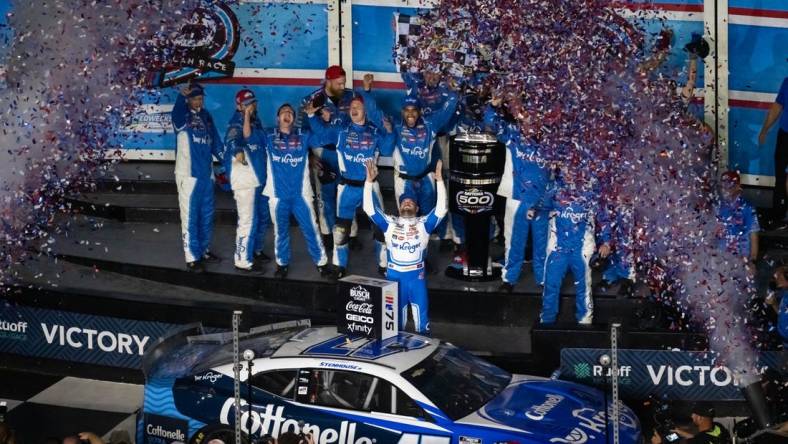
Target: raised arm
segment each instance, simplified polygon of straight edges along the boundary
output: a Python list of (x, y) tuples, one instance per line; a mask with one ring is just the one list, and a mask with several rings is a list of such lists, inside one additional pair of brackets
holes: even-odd
[(383, 123), (386, 118), (385, 114), (381, 111), (376, 102), (376, 101), (371, 93), (366, 91), (359, 91), (358, 94), (363, 98), (366, 117), (369, 121), (379, 128), (383, 128)]
[(425, 229), (428, 233), (432, 233), (437, 227), (448, 212), (448, 205), (445, 187), (442, 176), (442, 161), (438, 160), (436, 165), (435, 174), (437, 196), (436, 205), (430, 213), (426, 216), (425, 225)]
[(694, 54), (690, 54), (687, 78), (687, 82), (681, 91), (681, 95), (683, 100), (688, 103), (692, 100), (697, 79), (697, 58)]
[(210, 128), (211, 140), (212, 143), (211, 148), (211, 152), (215, 158), (221, 162), (224, 157), (224, 145), (221, 139), (215, 124), (211, 116), (206, 111), (202, 111), (204, 112)]
[(313, 142), (317, 142), (315, 146), (320, 146), (335, 143), (337, 143), (339, 132), (339, 128), (338, 124), (330, 124), (320, 115), (316, 114), (319, 110), (310, 103), (306, 104), (305, 111), (308, 117), (309, 127), (313, 138)]
[(373, 191), (374, 183), (378, 174), (378, 170), (374, 160), (370, 159), (365, 164), (367, 173), (363, 194), (363, 210), (377, 227), (385, 233), (388, 228), (388, 219), (375, 204), (373, 196)]
[(440, 109), (436, 110), (430, 115), (428, 119), (435, 131), (438, 132), (442, 131), (445, 126), (450, 122), (456, 111), (458, 100), (458, 94), (454, 91), (449, 91), (447, 100)]
[(189, 111), (186, 101), (186, 94), (188, 94), (189, 89), (184, 89), (177, 97), (173, 108), (171, 112), (171, 118), (175, 131), (181, 131), (187, 126)]
[(503, 120), (498, 111), (497, 106), (498, 108), (503, 101), (499, 98), (494, 98), (485, 108), (483, 115), (484, 125), (490, 128), (493, 132), (497, 134), (501, 131), (504, 125)]

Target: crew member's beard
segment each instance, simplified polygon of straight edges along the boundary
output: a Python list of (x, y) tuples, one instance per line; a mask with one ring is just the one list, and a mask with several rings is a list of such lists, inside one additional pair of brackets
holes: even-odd
[(416, 215), (416, 211), (409, 208), (407, 209), (401, 209), (400, 212), (400, 216), (403, 217), (415, 217)]

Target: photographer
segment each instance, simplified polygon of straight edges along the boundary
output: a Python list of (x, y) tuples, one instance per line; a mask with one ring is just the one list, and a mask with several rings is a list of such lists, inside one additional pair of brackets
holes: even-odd
[(714, 411), (712, 407), (704, 403), (696, 403), (693, 405), (691, 418), (693, 423), (699, 431), (695, 434), (679, 428), (671, 429), (672, 433), (665, 439), (655, 430), (651, 440), (651, 444), (660, 444), (668, 442), (675, 442), (680, 438), (684, 439), (691, 444), (726, 444), (731, 443), (730, 433), (720, 424), (713, 421), (714, 415)]
[(777, 329), (781, 337), (784, 349), (788, 346), (788, 298), (784, 297), (788, 289), (788, 277), (785, 276), (788, 271), (788, 266), (781, 266), (775, 272), (774, 277), (776, 284), (776, 291), (769, 293), (766, 299), (766, 303), (774, 309), (777, 314)]
[(279, 435), (278, 439), (270, 436), (263, 437), (260, 442), (266, 444), (315, 444), (315, 441), (311, 433), (302, 433), (286, 432)]

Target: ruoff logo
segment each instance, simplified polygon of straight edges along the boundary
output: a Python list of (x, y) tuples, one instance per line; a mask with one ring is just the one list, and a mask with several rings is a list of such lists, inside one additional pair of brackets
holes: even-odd
[(27, 328), (28, 326), (27, 322), (22, 321), (12, 322), (2, 320), (0, 323), (0, 331), (12, 332), (15, 333), (26, 333)]
[(185, 82), (206, 72), (212, 72), (220, 74), (211, 78), (231, 77), (234, 71), (235, 65), (232, 60), (237, 50), (240, 39), (240, 29), (237, 18), (230, 8), (222, 2), (212, 2), (208, 5), (200, 6), (193, 10), (187, 22), (181, 28), (178, 34), (170, 43), (172, 57), (164, 67), (158, 80), (158, 86), (162, 87)]
[(367, 302), (370, 298), (370, 292), (364, 287), (359, 285), (350, 289), (350, 296), (355, 300), (361, 302)]

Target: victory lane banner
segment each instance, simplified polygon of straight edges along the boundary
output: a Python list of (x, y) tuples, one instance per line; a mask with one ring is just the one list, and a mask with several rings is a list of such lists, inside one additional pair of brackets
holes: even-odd
[(13, 304), (0, 299), (0, 352), (32, 357), (53, 359), (125, 368), (140, 368), (142, 356), (145, 350), (178, 325), (174, 324), (149, 321), (142, 321), (56, 310), (43, 309)]
[[(624, 349), (618, 351), (619, 371), (619, 387), (623, 398), (638, 399), (645, 399), (652, 395), (657, 395), (671, 400), (706, 401), (730, 401), (743, 400), (739, 385), (731, 370), (724, 366), (714, 365), (714, 353), (698, 351), (643, 350)], [(600, 356), (610, 353), (610, 349), (566, 348), (561, 351), (560, 378), (603, 388), (611, 383), (611, 369), (598, 364)], [(785, 359), (780, 351), (760, 353), (758, 365), (785, 372)]]

